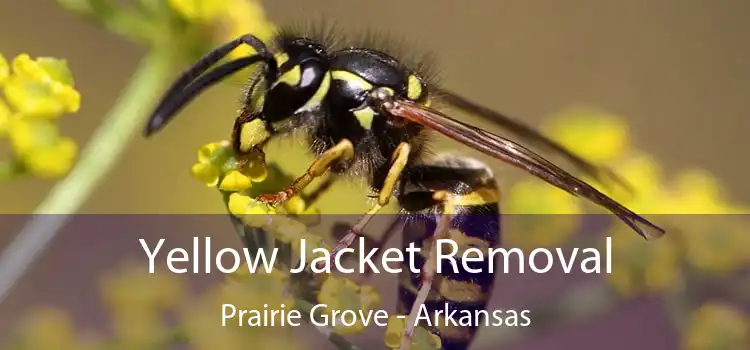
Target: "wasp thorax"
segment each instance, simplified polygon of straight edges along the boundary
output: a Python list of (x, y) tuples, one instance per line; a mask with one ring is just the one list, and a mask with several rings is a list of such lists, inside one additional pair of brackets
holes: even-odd
[(330, 84), (329, 64), (321, 47), (317, 44), (305, 39), (296, 39), (284, 44), (283, 55), (277, 55), (279, 67), (279, 72), (276, 78), (267, 90), (263, 107), (264, 119), (270, 122), (280, 121), (300, 112), (312, 110), (321, 104), (328, 91)]
[(394, 107), (394, 91), (388, 88), (384, 87), (379, 87), (368, 92), (367, 98), (367, 103), (372, 109), (381, 114), (387, 115), (389, 110)]

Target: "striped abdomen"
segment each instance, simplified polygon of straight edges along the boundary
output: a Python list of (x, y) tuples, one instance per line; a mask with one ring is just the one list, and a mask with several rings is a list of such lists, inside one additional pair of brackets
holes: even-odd
[[(406, 249), (412, 241), (420, 250), (420, 254), (415, 254), (414, 267), (422, 271), (435, 239), (433, 235), (446, 205), (431, 198), (436, 191), (444, 191), (453, 194), (452, 207), (454, 215), (444, 238), (454, 241), (456, 245), (442, 244), (442, 254), (447, 257), (456, 247), (455, 268), (449, 259), (440, 261), (441, 270), (435, 277), (431, 291), (419, 316), (429, 316), (432, 324), (421, 321), (421, 325), (441, 337), (444, 349), (466, 349), (474, 338), (479, 324), (484, 324), (485, 309), (492, 294), (493, 276), (488, 271), (489, 261), (487, 251), (499, 245), (500, 230), (499, 193), (491, 172), (481, 163), (467, 158), (444, 158), (433, 163), (412, 168), (404, 175), (399, 201), (403, 209), (401, 218), (405, 223), (402, 249)], [(398, 313), (404, 314), (410, 312), (423, 276), (411, 272), (406, 265), (400, 276)], [(481, 273), (471, 273), (464, 268), (462, 259), (465, 249), (477, 248), (484, 253), (482, 262), (472, 260), (465, 263), (471, 271), (481, 270)], [(458, 324), (446, 322), (446, 312), (453, 315), (452, 319)], [(470, 318), (470, 324), (461, 325), (458, 320)], [(470, 254), (469, 258), (476, 258), (477, 254)]]

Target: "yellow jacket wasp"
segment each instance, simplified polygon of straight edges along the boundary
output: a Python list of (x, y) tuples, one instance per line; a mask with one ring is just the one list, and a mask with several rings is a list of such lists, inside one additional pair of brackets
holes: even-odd
[[(466, 280), (459, 274), (442, 278), (433, 286), (436, 277), (431, 244), (438, 238), (474, 240), (476, 244), (491, 247), (499, 243), (499, 194), (492, 174), (483, 163), (463, 156), (449, 155), (425, 157), (426, 134), (430, 131), (440, 133), (497, 159), (516, 166), (559, 188), (603, 206), (645, 238), (660, 237), (664, 231), (583, 181), (518, 143), (452, 118), (432, 106), (438, 101), (495, 122), (520, 138), (563, 156), (585, 173), (598, 180), (614, 175), (607, 170), (590, 164), (527, 126), (430, 83), (426, 72), (408, 66), (382, 50), (366, 45), (338, 47), (322, 36), (283, 30), (277, 36), (273, 47), (268, 47), (253, 35), (245, 35), (223, 45), (204, 56), (175, 81), (153, 113), (145, 129), (145, 135), (149, 136), (161, 129), (189, 102), (207, 88), (231, 74), (256, 63), (263, 63), (260, 72), (252, 81), (244, 96), (244, 103), (235, 122), (232, 135), (233, 148), (238, 155), (259, 151), (272, 138), (300, 131), (307, 136), (310, 151), (317, 157), (306, 172), (280, 193), (262, 195), (259, 199), (272, 204), (278, 204), (301, 192), (315, 179), (329, 172), (365, 178), (378, 198), (376, 204), (337, 244), (331, 255), (350, 245), (370, 219), (395, 196), (404, 214), (416, 214), (424, 224), (421, 229), (405, 229), (404, 244), (413, 241), (428, 247), (418, 266), (422, 276), (403, 276), (399, 294), (401, 311), (411, 310), (402, 345), (405, 350), (410, 343), (416, 313), (425, 301), (430, 308), (442, 309), (446, 302), (452, 308), (485, 309), (492, 285), (492, 278)], [(433, 329), (442, 338), (444, 349), (465, 349), (474, 337), (475, 329)], [(255, 54), (224, 63), (207, 71), (241, 44), (255, 49)], [(477, 226), (466, 215), (485, 214), (484, 225)], [(438, 219), (432, 214), (444, 214)]]

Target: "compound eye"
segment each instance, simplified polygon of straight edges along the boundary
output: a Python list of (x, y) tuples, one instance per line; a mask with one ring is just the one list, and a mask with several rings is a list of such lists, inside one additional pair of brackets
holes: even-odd
[(427, 88), (422, 79), (417, 76), (413, 74), (410, 74), (407, 79), (407, 98), (413, 101), (419, 101), (425, 98), (427, 94)]

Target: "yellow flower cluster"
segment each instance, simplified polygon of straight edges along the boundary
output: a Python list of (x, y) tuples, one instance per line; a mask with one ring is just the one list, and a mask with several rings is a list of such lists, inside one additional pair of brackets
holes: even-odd
[[(397, 317), (400, 315), (393, 315), (389, 317), (384, 339), (385, 345), (390, 349), (399, 349), (406, 326), (406, 318), (402, 317)], [(410, 347), (411, 350), (438, 350), (442, 348), (442, 341), (438, 336), (421, 327), (416, 327), (413, 336), (412, 343)]]
[(519, 181), (508, 192), (509, 202), (503, 207), (506, 217), (504, 229), (504, 239), (509, 246), (530, 250), (542, 247), (555, 247), (567, 242), (574, 233), (579, 229), (580, 219), (583, 209), (579, 199), (560, 189), (532, 179)]
[(113, 326), (113, 337), (103, 337), (98, 334), (78, 331), (70, 317), (60, 310), (43, 308), (35, 310), (25, 317), (17, 334), (12, 337), (9, 349), (41, 350), (62, 349), (80, 350), (105, 349), (165, 348), (174, 339), (165, 320), (165, 312), (171, 310), (185, 301), (183, 280), (168, 272), (149, 275), (145, 267), (128, 265), (108, 276), (102, 282), (103, 298), (112, 316)]
[[(300, 196), (295, 196), (284, 202), (280, 208), (269, 206), (254, 199), (255, 192), (254, 185), (264, 182), (268, 177), (268, 168), (262, 153), (258, 152), (253, 154), (245, 155), (241, 161), (235, 159), (228, 141), (205, 144), (198, 151), (198, 162), (192, 166), (191, 173), (198, 179), (210, 187), (215, 187), (228, 194), (227, 207), (230, 213), (239, 218), (248, 226), (267, 229), (278, 240), (283, 243), (290, 243), (294, 246), (302, 238), (306, 238), (311, 248), (324, 247), (324, 242), (316, 236), (307, 233), (307, 227), (304, 222), (312, 220), (299, 220), (304, 217), (315, 216), (319, 213), (316, 208), (307, 206), (304, 200)], [(274, 215), (272, 221), (270, 215), (277, 213), (278, 209), (282, 209), (285, 213), (298, 216), (294, 218), (283, 215)], [(320, 246), (315, 246), (314, 242), (320, 242)]]
[(107, 305), (114, 324), (114, 335), (117, 342), (124, 348), (152, 348), (164, 345), (168, 338), (169, 328), (164, 319), (165, 312), (172, 310), (185, 301), (185, 287), (184, 282), (179, 276), (166, 271), (149, 274), (144, 266), (136, 265), (126, 265), (118, 271), (114, 271), (102, 281), (103, 298)]
[[(278, 244), (286, 245), (297, 256), (303, 256), (301, 241), (305, 240), (305, 263), (309, 264), (322, 255), (312, 252), (317, 249), (332, 250), (323, 237), (308, 232), (308, 226), (298, 218), (304, 214), (316, 213), (313, 208), (308, 208), (304, 200), (297, 196), (291, 198), (283, 204), (281, 208), (272, 207), (255, 200), (253, 191), (255, 184), (261, 183), (268, 178), (268, 170), (262, 154), (247, 155), (240, 161), (234, 159), (229, 142), (217, 142), (205, 145), (198, 150), (198, 161), (191, 169), (194, 176), (210, 187), (216, 187), (227, 194), (227, 206), (230, 213), (239, 218), (248, 226), (262, 228), (272, 236)], [(314, 281), (321, 284), (317, 297), (319, 302), (327, 305), (333, 310), (370, 311), (380, 303), (380, 297), (374, 287), (357, 284), (348, 279), (325, 275), (316, 275)], [(339, 334), (348, 334), (361, 332), (365, 328), (361, 322), (350, 326), (344, 326), (339, 321), (333, 331)], [(273, 275), (285, 286), (288, 281), (288, 274), (277, 271)], [(291, 300), (287, 300), (285, 305), (291, 305)], [(254, 283), (258, 283), (257, 278), (253, 277)], [(286, 215), (288, 213), (299, 217)]]
[[(506, 240), (512, 246), (529, 249), (540, 247), (558, 246), (565, 243), (573, 237), (580, 227), (580, 221), (585, 213), (584, 204), (580, 199), (572, 196), (568, 193), (536, 179), (527, 179), (518, 182), (512, 186), (508, 192), (504, 210), (504, 214), (510, 214), (505, 234)], [(588, 160), (599, 163), (608, 163), (621, 156), (628, 150), (630, 141), (627, 125), (622, 119), (606, 113), (581, 109), (572, 109), (552, 118), (546, 127), (547, 134), (577, 154)]]
[(750, 345), (750, 319), (738, 308), (727, 304), (716, 302), (712, 302), (703, 305), (693, 313), (688, 328), (684, 334), (685, 336), (684, 342), (686, 350), (722, 350), (747, 349)]
[[(169, 4), (172, 9), (186, 20), (200, 25), (217, 26), (215, 41), (224, 42), (248, 33), (252, 33), (264, 42), (269, 43), (277, 28), (266, 17), (265, 11), (259, 1), (249, 0), (169, 0)], [(230, 58), (242, 57), (253, 53), (251, 48), (243, 45), (239, 47), (230, 54)]]
[[(508, 192), (504, 212), (511, 215), (505, 234), (506, 240), (510, 245), (527, 249), (542, 247), (560, 246), (571, 239), (580, 227), (580, 221), (585, 213), (584, 204), (580, 199), (572, 196), (568, 193), (536, 179), (525, 179), (514, 184)], [(547, 134), (575, 153), (590, 161), (598, 163), (608, 163), (622, 156), (630, 146), (630, 139), (627, 124), (620, 118), (597, 110), (572, 109), (552, 118), (545, 127)]]
[[(615, 186), (598, 188), (640, 214), (734, 214), (747, 211), (727, 202), (717, 181), (711, 174), (702, 170), (690, 169), (681, 171), (673, 178), (667, 179), (657, 160), (650, 155), (640, 152), (631, 144), (626, 122), (621, 117), (601, 112), (576, 109), (554, 117), (547, 127), (551, 136), (572, 151), (595, 163), (611, 167), (618, 174), (632, 187), (634, 192), (631, 196)], [(594, 185), (600, 185), (593, 181), (589, 181)]]
[(709, 272), (725, 273), (743, 268), (750, 263), (750, 236), (747, 229), (750, 225), (745, 215), (736, 214), (748, 214), (748, 210), (728, 202), (721, 187), (716, 179), (706, 172), (698, 170), (690, 170), (682, 173), (675, 179), (671, 195), (667, 198), (668, 204), (675, 215), (670, 216), (673, 220), (676, 234), (681, 238), (687, 261), (692, 267)]
[(680, 266), (680, 253), (673, 236), (664, 236), (660, 239), (652, 241), (646, 241), (629, 231), (628, 227), (619, 227), (610, 235), (612, 238), (612, 273), (606, 275), (607, 280), (614, 289), (624, 297), (634, 297), (642, 293), (657, 292), (673, 292), (682, 278)]
[[(345, 278), (329, 276), (323, 283), (318, 294), (318, 302), (322, 304), (326, 304), (328, 311), (335, 310), (351, 310), (357, 312), (361, 311), (366, 313), (372, 310), (379, 305), (381, 301), (380, 296), (374, 287), (366, 285), (358, 285), (350, 280)], [(349, 326), (342, 325), (342, 322), (336, 322), (335, 331), (340, 334), (354, 334), (359, 333), (365, 330), (365, 326), (360, 318), (359, 322)]]
[(77, 112), (80, 107), (80, 95), (73, 86), (74, 82), (65, 60), (45, 57), (33, 59), (27, 54), (19, 54), (10, 63), (0, 54), (0, 85), (4, 98), (0, 98), (0, 137), (8, 139), (13, 153), (13, 159), (5, 160), (1, 177), (11, 177), (26, 173), (44, 178), (55, 178), (65, 175), (73, 165), (77, 151), (77, 145), (71, 138), (60, 135), (57, 122), (62, 115)]
[(197, 302), (185, 309), (185, 332), (191, 347), (198, 349), (232, 349), (245, 348), (251, 345), (271, 349), (275, 348), (292, 349), (299, 348), (298, 344), (287, 336), (288, 328), (283, 328), (279, 326), (282, 320), (278, 314), (274, 321), (274, 326), (260, 327), (241, 327), (234, 322), (225, 326), (215, 320), (221, 320), (222, 304), (234, 304), (238, 309), (253, 310), (264, 310), (264, 305), (268, 305), (269, 309), (278, 309), (283, 308), (288, 311), (294, 307), (294, 297), (286, 294), (286, 289), (289, 278), (288, 273), (275, 269), (268, 273), (262, 270), (250, 275), (246, 270), (228, 276), (227, 282), (204, 296)]
[[(228, 276), (227, 282), (209, 290), (198, 297), (188, 297), (185, 281), (178, 276), (164, 270), (150, 275), (145, 267), (128, 265), (105, 278), (103, 282), (103, 295), (113, 320), (114, 330), (112, 337), (92, 337), (77, 331), (67, 315), (58, 310), (41, 309), (31, 314), (22, 325), (20, 332), (11, 343), (3, 344), (11, 349), (39, 350), (62, 349), (82, 350), (88, 349), (166, 349), (177, 343), (186, 341), (191, 348), (202, 350), (247, 348), (251, 345), (266, 349), (302, 349), (296, 341), (288, 336), (288, 330), (280, 327), (242, 327), (228, 323), (225, 328), (220, 321), (223, 304), (233, 304), (239, 309), (263, 309), (264, 304), (272, 305), (275, 310), (281, 304), (290, 310), (294, 305), (294, 298), (284, 294), (289, 274), (274, 269), (271, 273), (259, 272), (255, 274), (239, 273)], [(173, 316), (177, 316), (176, 323), (167, 321)], [(276, 319), (276, 325), (282, 320)]]
[[(667, 286), (652, 282), (657, 279), (664, 283), (671, 281), (677, 284), (680, 266), (684, 261), (688, 266), (709, 272), (731, 272), (750, 264), (750, 240), (746, 228), (750, 223), (742, 216), (731, 214), (743, 212), (740, 208), (729, 203), (725, 198), (715, 178), (703, 171), (683, 171), (666, 185), (662, 171), (655, 161), (648, 156), (638, 155), (622, 162), (618, 172), (631, 181), (637, 194), (629, 201), (622, 201), (637, 212), (648, 214), (662, 214), (649, 217), (655, 222), (669, 229), (666, 237), (646, 242), (629, 232), (618, 228), (612, 233), (614, 249), (620, 249), (622, 253), (631, 252), (631, 258), (615, 258), (615, 266), (619, 269), (626, 269), (631, 272), (613, 273), (610, 279), (619, 291), (630, 295), (636, 291), (625, 286), (652, 286), (641, 291), (668, 290)], [(648, 276), (643, 274), (640, 283), (624, 281), (644, 272), (648, 269)], [(644, 253), (649, 250), (652, 254)]]
[(191, 167), (191, 173), (199, 180), (203, 182), (210, 187), (217, 187), (223, 191), (233, 192), (247, 190), (251, 188), (253, 183), (262, 182), (267, 178), (268, 170), (262, 157), (248, 160), (243, 164), (239, 164), (233, 157), (230, 146), (228, 141), (209, 143), (199, 148), (197, 154), (198, 162)]
[(545, 128), (556, 140), (584, 158), (597, 163), (607, 163), (623, 155), (630, 147), (630, 137), (628, 125), (622, 118), (603, 111), (579, 108), (567, 110), (551, 119)]
[(59, 310), (46, 308), (35, 310), (25, 317), (20, 327), (19, 332), (15, 338), (9, 343), (3, 345), (5, 349), (12, 350), (48, 350), (55, 349), (88, 350), (93, 348), (93, 342), (89, 341), (79, 332), (75, 328), (72, 321), (68, 315)]
[[(668, 235), (659, 240), (645, 242), (617, 221), (608, 236), (612, 237), (615, 257), (614, 270), (608, 279), (613, 287), (625, 296), (644, 292), (671, 290), (681, 277), (680, 267), (684, 260), (692, 267), (711, 272), (733, 271), (750, 263), (750, 237), (744, 228), (749, 226), (747, 220), (736, 214), (750, 211), (729, 202), (715, 177), (702, 170), (684, 170), (669, 179), (655, 158), (638, 150), (632, 145), (626, 121), (618, 116), (596, 110), (572, 109), (552, 118), (545, 128), (550, 136), (572, 151), (593, 162), (609, 166), (630, 185), (634, 193), (628, 193), (619, 187), (603, 186), (595, 181), (589, 180), (593, 185), (639, 214), (647, 215), (649, 219), (668, 230)], [(576, 214), (584, 212), (581, 201), (540, 181), (530, 180), (517, 183), (509, 192), (505, 214)], [(506, 235), (511, 244), (523, 247), (549, 246), (563, 244), (578, 227), (573, 221), (574, 215), (556, 215), (544, 220), (550, 223), (528, 223), (517, 215), (509, 217)]]
[[(253, 199), (251, 191), (253, 183), (265, 181), (268, 174), (262, 155), (245, 157), (241, 163), (233, 158), (228, 142), (219, 142), (205, 145), (198, 152), (198, 162), (192, 168), (193, 175), (208, 185), (229, 192), (227, 204), (230, 213), (242, 219), (245, 224), (267, 230), (278, 242), (290, 245), (293, 252), (298, 256), (302, 256), (300, 240), (305, 239), (305, 257), (308, 264), (318, 256), (312, 252), (320, 247), (331, 252), (331, 248), (322, 237), (308, 232), (308, 227), (302, 222), (286, 215), (269, 215), (277, 213), (277, 208), (267, 206)], [(333, 309), (369, 310), (380, 302), (379, 296), (373, 288), (368, 286), (359, 286), (347, 279), (327, 277), (323, 282), (318, 296), (321, 302), (332, 306), (339, 305)], [(300, 197), (293, 197), (283, 204), (284, 211), (293, 214), (308, 214), (313, 212)], [(335, 329), (342, 332), (352, 332), (360, 329), (350, 327), (346, 329)]]
[[(248, 225), (256, 227), (265, 227), (265, 215), (276, 213), (276, 208), (267, 206), (253, 199), (254, 184), (263, 183), (268, 177), (268, 168), (262, 153), (258, 152), (246, 155), (240, 160), (235, 158), (230, 145), (228, 141), (210, 143), (200, 147), (197, 153), (198, 160), (191, 168), (192, 175), (209, 187), (215, 187), (224, 192), (229, 193), (228, 200), (228, 208), (231, 213), (245, 220)], [(282, 206), (287, 213), (296, 215), (309, 214), (317, 214), (315, 208), (307, 207), (306, 203), (299, 196), (295, 196), (284, 202)], [(277, 223), (287, 225), (290, 224), (280, 219)]]

